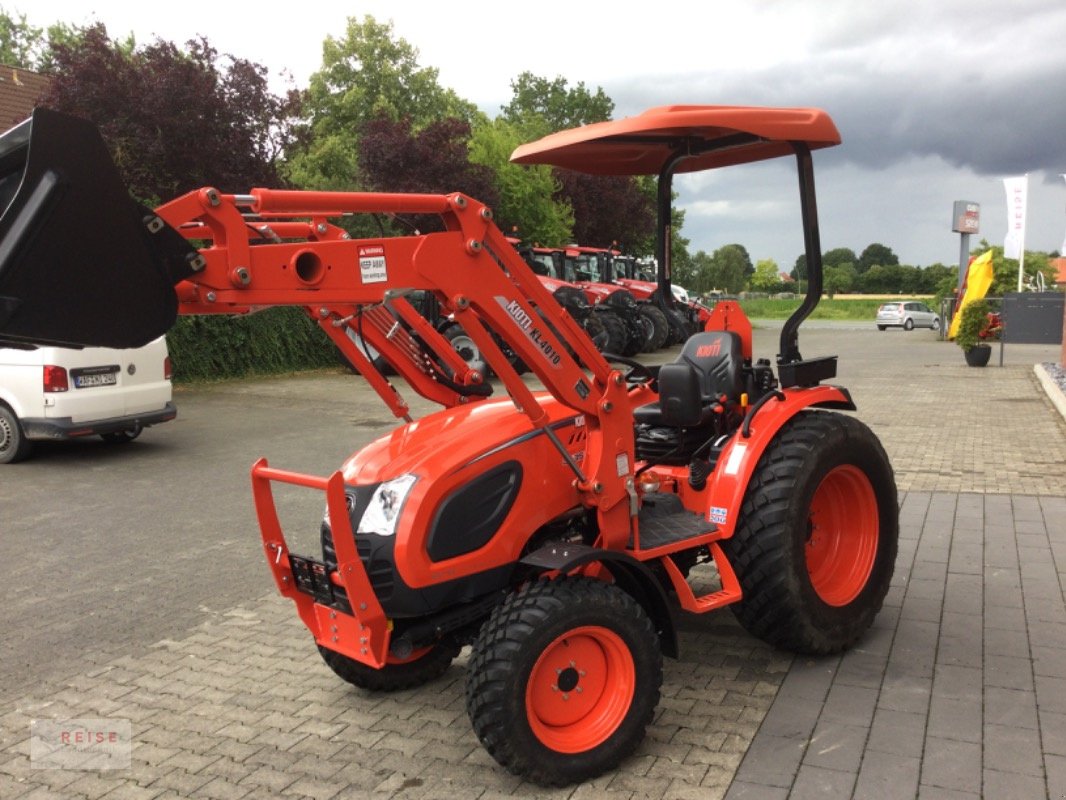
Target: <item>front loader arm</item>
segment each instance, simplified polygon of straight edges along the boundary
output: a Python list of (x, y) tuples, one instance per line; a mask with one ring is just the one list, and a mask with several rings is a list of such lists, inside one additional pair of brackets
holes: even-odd
[[(556, 398), (588, 418), (590, 445), (585, 466), (570, 465), (596, 507), (613, 507), (627, 495), (623, 477), (633, 470), (632, 423), (626, 413), (624, 381), (608, 365), (582, 330), (559, 306), (492, 221), (489, 208), (463, 195), (411, 195), (253, 190), (247, 195), (226, 195), (209, 188), (197, 190), (159, 208), (160, 217), (201, 246), (197, 273), (177, 286), (181, 313), (241, 313), (261, 306), (303, 304), (346, 353), (352, 346), (328, 327), (353, 327), (361, 321), (360, 336), (386, 357), (421, 395), (446, 405), (467, 401), (470, 395), (442, 387), (439, 379), (410, 367), (417, 357), (406, 334), (394, 336), (384, 329), (382, 305), (388, 304), (432, 351), (445, 358), (459, 386), (477, 386), (484, 378), (471, 372), (439, 334), (401, 296), (412, 289), (433, 292), (445, 312), (452, 313), (476, 344), (518, 407), (535, 427), (547, 430), (546, 418), (531, 389), (517, 374), (490, 331), (505, 341)], [(438, 233), (356, 240), (316, 219), (354, 213), (437, 213), (446, 229)], [(312, 220), (302, 237), (293, 216), (309, 216)], [(262, 241), (261, 225), (268, 225), (281, 241)], [(390, 390), (374, 385), (397, 414)]]
[[(447, 341), (402, 298), (416, 289), (432, 293), (445, 313), (453, 315), (479, 347), (518, 409), (551, 438), (571, 468), (587, 505), (598, 510), (604, 535), (618, 543), (628, 535), (634, 454), (632, 422), (622, 375), (612, 370), (580, 327), (559, 306), (492, 221), (491, 209), (461, 194), (394, 194), (253, 189), (247, 194), (227, 194), (210, 187), (197, 189), (149, 211), (131, 203), (95, 125), (45, 109), (36, 109), (33, 120), (0, 136), (0, 201), (10, 201), (0, 221), (0, 340), (23, 345), (46, 343), (135, 347), (168, 330), (176, 314), (242, 314), (277, 305), (300, 306), (327, 332), (398, 416), (407, 417), (407, 407), (348, 334), (353, 333), (380, 352), (420, 394), (447, 407), (481, 396), (485, 377), (466, 367)], [(579, 464), (556, 439), (531, 388), (515, 373), (496, 337), (525, 362), (547, 390), (586, 421), (588, 445)], [(352, 214), (434, 214), (444, 222), (442, 232), (354, 240), (333, 220)]]

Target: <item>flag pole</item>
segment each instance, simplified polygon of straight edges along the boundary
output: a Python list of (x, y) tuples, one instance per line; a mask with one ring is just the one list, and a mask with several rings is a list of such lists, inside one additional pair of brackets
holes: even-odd
[(1026, 206), (1022, 218), (1021, 234), (1020, 238), (1019, 267), (1017, 287), (1017, 291), (1021, 294), (1023, 286), (1025, 243), (1026, 220), (1028, 200), (1027, 196), (1028, 180), (1028, 173), (1025, 174), (1026, 198)]

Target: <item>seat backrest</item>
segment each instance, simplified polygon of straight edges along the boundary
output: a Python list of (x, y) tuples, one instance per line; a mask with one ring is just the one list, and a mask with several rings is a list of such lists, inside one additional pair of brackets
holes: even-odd
[(705, 403), (711, 402), (724, 394), (731, 400), (738, 401), (743, 390), (741, 372), (743, 361), (741, 337), (736, 333), (731, 331), (704, 331), (692, 335), (686, 342), (676, 363), (688, 363), (697, 373), (700, 389), (701, 401)]

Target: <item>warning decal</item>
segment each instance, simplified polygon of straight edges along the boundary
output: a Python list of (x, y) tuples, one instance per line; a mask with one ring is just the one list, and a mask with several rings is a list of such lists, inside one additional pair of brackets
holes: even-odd
[(386, 263), (383, 246), (364, 246), (359, 248), (359, 265), (363, 284), (386, 282), (388, 280)]

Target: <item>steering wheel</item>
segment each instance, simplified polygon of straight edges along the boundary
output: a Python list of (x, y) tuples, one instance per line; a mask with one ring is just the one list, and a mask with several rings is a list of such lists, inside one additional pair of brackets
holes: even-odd
[(625, 373), (624, 378), (627, 383), (645, 383), (654, 380), (658, 377), (658, 367), (650, 367), (634, 359), (605, 352), (601, 354), (609, 363), (623, 364), (631, 368)]

